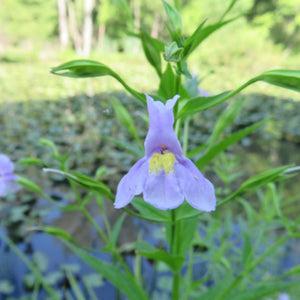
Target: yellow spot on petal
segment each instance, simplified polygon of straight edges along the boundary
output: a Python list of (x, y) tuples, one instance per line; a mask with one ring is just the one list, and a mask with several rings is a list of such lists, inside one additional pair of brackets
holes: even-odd
[(162, 164), (163, 168), (167, 174), (174, 171), (174, 168), (175, 156), (171, 153), (170, 152), (160, 156), (162, 156)]
[(163, 170), (168, 174), (174, 171), (174, 169), (175, 157), (173, 153), (167, 152), (169, 153), (162, 154), (158, 153), (154, 153), (151, 158), (149, 162), (149, 173), (153, 173), (157, 174), (162, 170)]

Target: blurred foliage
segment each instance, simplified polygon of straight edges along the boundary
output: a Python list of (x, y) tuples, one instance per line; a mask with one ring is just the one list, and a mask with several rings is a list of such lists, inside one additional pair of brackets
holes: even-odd
[(249, 13), (248, 18), (254, 25), (262, 28), (266, 35), (268, 35), (275, 43), (279, 43), (290, 50), (299, 50), (300, 46), (300, 2), (297, 0), (255, 0), (251, 9)]
[(34, 41), (43, 41), (57, 35), (57, 14), (56, 1), (32, 0), (2, 0), (0, 3), (0, 32), (4, 43), (21, 44), (29, 40)]
[[(58, 39), (58, 14), (56, 1), (30, 0), (1, 0), (0, 5), (0, 50), (13, 45), (26, 46), (26, 42), (30, 41), (36, 43), (45, 44), (54, 38)], [(95, 49), (98, 45), (97, 41), (99, 37), (99, 26), (105, 26), (105, 34), (109, 41), (118, 39), (124, 44), (124, 31), (137, 32), (142, 28), (155, 36), (167, 37), (166, 18), (164, 14), (160, 0), (152, 0), (150, 6), (146, 0), (118, 0), (110, 1), (106, 0), (100, 1), (94, 1), (93, 16), (93, 44)], [(259, 27), (264, 37), (270, 37), (275, 43), (279, 43), (291, 50), (297, 50), (300, 45), (300, 5), (298, 0), (239, 0), (234, 6), (227, 17), (240, 16), (248, 22), (251, 27)], [(232, 0), (215, 0), (209, 1), (183, 0), (180, 5), (184, 26), (183, 33), (189, 36), (199, 23), (206, 19), (209, 24), (222, 19)], [(83, 31), (84, 0), (69, 0), (65, 2), (67, 6), (72, 2), (79, 33)]]

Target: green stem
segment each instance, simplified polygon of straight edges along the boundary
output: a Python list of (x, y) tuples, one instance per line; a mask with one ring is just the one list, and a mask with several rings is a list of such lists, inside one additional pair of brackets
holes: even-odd
[(183, 152), (186, 157), (187, 154), (188, 141), (189, 131), (189, 123), (191, 118), (190, 117), (190, 116), (186, 118), (184, 122), (183, 137)]
[(124, 269), (128, 275), (134, 279), (134, 278), (130, 270), (120, 255), (115, 247), (110, 242), (108, 238), (95, 221), (89, 213), (85, 208), (82, 208), (82, 211), (85, 216), (89, 221), (96, 229), (96, 230), (101, 237), (104, 241), (106, 245), (112, 246), (111, 250), (110, 248), (112, 254), (117, 260)]
[(172, 300), (178, 300), (179, 298), (179, 282), (180, 276), (179, 272), (175, 272), (173, 276), (173, 280), (172, 293)]
[[(171, 211), (172, 222), (171, 227), (171, 236), (170, 251), (172, 255), (174, 255), (178, 254), (177, 240), (177, 236), (176, 236), (178, 228), (177, 229), (176, 215), (176, 211), (175, 209)], [(178, 300), (179, 298), (179, 284), (180, 276), (179, 271), (175, 271), (177, 272), (173, 272), (173, 276), (172, 293), (172, 300)]]

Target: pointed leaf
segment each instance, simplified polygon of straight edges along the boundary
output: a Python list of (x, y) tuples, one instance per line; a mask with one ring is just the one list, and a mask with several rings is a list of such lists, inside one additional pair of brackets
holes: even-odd
[(67, 247), (69, 248), (78, 256), (95, 270), (109, 281), (115, 286), (116, 286), (118, 290), (126, 295), (128, 299), (135, 300), (147, 300), (148, 298), (144, 291), (139, 287), (135, 281), (132, 276), (130, 276), (122, 271), (117, 267), (109, 263), (105, 262), (82, 250), (76, 247), (72, 244), (64, 240), (62, 240)]
[[(230, 146), (257, 129), (261, 126), (266, 123), (267, 120), (262, 120), (264, 121), (259, 122), (244, 129), (234, 133), (229, 136), (221, 141), (211, 148), (198, 160), (195, 163), (198, 168), (201, 169), (217, 155)], [(195, 154), (197, 153), (192, 153)]]
[(168, 20), (172, 30), (177, 36), (181, 35), (182, 29), (182, 23), (180, 14), (176, 8), (176, 7), (163, 0), (163, 4)]
[(161, 53), (163, 49), (159, 43), (155, 42), (155, 39), (150, 36), (146, 31), (142, 30), (140, 36), (142, 43), (143, 49), (146, 57), (149, 62), (155, 69), (160, 78), (161, 75)]
[(26, 189), (30, 191), (35, 192), (42, 196), (45, 196), (45, 194), (39, 186), (35, 183), (29, 179), (22, 176), (18, 175), (18, 178), (17, 183), (21, 185)]
[(122, 84), (124, 88), (134, 96), (140, 100), (141, 102), (146, 103), (145, 96), (142, 94), (136, 91), (127, 85), (125, 81), (115, 72), (107, 66), (99, 62), (90, 60), (74, 60), (63, 64), (57, 67), (52, 68), (51, 73), (62, 76), (76, 78), (100, 77), (103, 76), (112, 76)]
[(204, 110), (223, 102), (237, 94), (248, 86), (258, 81), (263, 81), (267, 83), (285, 88), (294, 90), (300, 93), (300, 70), (273, 70), (262, 73), (262, 74), (251, 79), (232, 92), (226, 92), (210, 97), (198, 97), (190, 99), (181, 109), (177, 117), (182, 118)]
[(166, 69), (161, 78), (160, 84), (158, 92), (158, 95), (164, 98), (165, 99), (171, 99), (176, 93), (176, 77), (174, 73), (173, 69), (170, 63), (168, 63), (166, 67)]
[(103, 196), (105, 196), (111, 199), (115, 199), (112, 193), (108, 187), (104, 184), (91, 178), (88, 176), (75, 171), (63, 171), (54, 169), (44, 168), (43, 171), (47, 172), (51, 172), (63, 175), (64, 176), (70, 180), (74, 182), (75, 182), (88, 190), (92, 190), (97, 192), (101, 194)]
[(140, 198), (135, 197), (131, 203), (140, 213), (143, 217), (143, 218), (159, 223), (163, 223), (170, 222), (171, 220), (170, 211), (166, 211), (158, 209), (146, 202), (141, 198)]
[(142, 242), (138, 242), (135, 244), (135, 248), (138, 254), (147, 258), (159, 261), (161, 261), (167, 264), (174, 272), (179, 271), (184, 261), (184, 257), (179, 255), (172, 255), (162, 249), (158, 249), (153, 246), (145, 241), (140, 241)]
[(205, 22), (205, 21), (201, 23), (189, 39), (186, 40), (184, 44), (183, 58), (187, 58), (200, 44), (203, 41), (214, 32), (216, 31), (225, 25), (226, 25), (236, 20), (239, 16), (229, 20), (211, 25), (205, 26), (207, 27), (202, 28)]
[(117, 98), (113, 98), (112, 103), (112, 105), (117, 117), (120, 122), (129, 132), (135, 140), (136, 140), (140, 147), (141, 148), (143, 149), (143, 146), (140, 140), (135, 127), (134, 122), (131, 116), (128, 111)]
[(239, 189), (240, 192), (256, 189), (270, 182), (276, 181), (279, 179), (284, 177), (284, 173), (287, 169), (291, 167), (291, 165), (286, 165), (288, 166), (284, 166), (265, 171), (265, 172), (259, 174), (252, 177), (244, 182)]
[(205, 110), (218, 104), (228, 99), (227, 96), (232, 93), (228, 91), (227, 91), (214, 96), (211, 96), (207, 97), (201, 96), (193, 98), (186, 102), (184, 106), (181, 108), (177, 117), (179, 118), (183, 118), (198, 112)]
[(271, 71), (267, 71), (256, 77), (257, 80), (263, 81), (273, 85), (279, 86), (285, 88), (294, 90), (298, 92), (300, 92), (300, 70), (273, 70)]
[(217, 140), (220, 135), (224, 130), (227, 127), (232, 124), (240, 112), (243, 106), (244, 98), (239, 100), (232, 103), (221, 115), (218, 119), (216, 123), (213, 131), (207, 143), (209, 145), (206, 147), (210, 148)]

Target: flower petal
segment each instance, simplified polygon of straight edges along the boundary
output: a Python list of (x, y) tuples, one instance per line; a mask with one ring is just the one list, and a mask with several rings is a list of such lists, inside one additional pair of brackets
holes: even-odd
[(0, 154), (0, 175), (4, 176), (4, 175), (13, 173), (14, 169), (14, 165), (6, 155), (2, 154)]
[(181, 205), (184, 200), (184, 196), (180, 189), (177, 178), (176, 178), (174, 173), (167, 174), (163, 171), (156, 175), (153, 174), (148, 176), (145, 183), (143, 194), (144, 200), (152, 205), (157, 208), (162, 210), (173, 209)]
[(3, 197), (10, 193), (16, 192), (20, 190), (21, 188), (21, 186), (14, 182), (17, 180), (17, 176), (15, 175), (10, 175), (8, 178), (4, 177), (0, 179), (0, 197)]
[(150, 96), (146, 95), (149, 115), (149, 130), (146, 137), (145, 144), (145, 148), (146, 156), (149, 157), (155, 152), (159, 152), (160, 146), (167, 146), (168, 150), (177, 155), (182, 155), (182, 149), (177, 137), (174, 131), (173, 126), (174, 121), (173, 108), (179, 96), (177, 94), (174, 98), (167, 101), (166, 105), (159, 101), (154, 101)]
[(183, 192), (187, 202), (196, 209), (206, 211), (211, 211), (215, 210), (216, 206), (216, 199), (215, 194), (214, 187), (210, 181), (205, 178), (191, 160), (185, 158), (179, 163), (174, 165), (175, 173), (180, 185), (180, 187)]
[(145, 157), (135, 163), (129, 171), (121, 180), (118, 186), (115, 200), (114, 204), (115, 208), (121, 208), (125, 206), (132, 200), (135, 195), (142, 193), (145, 179), (148, 174), (149, 167)]

